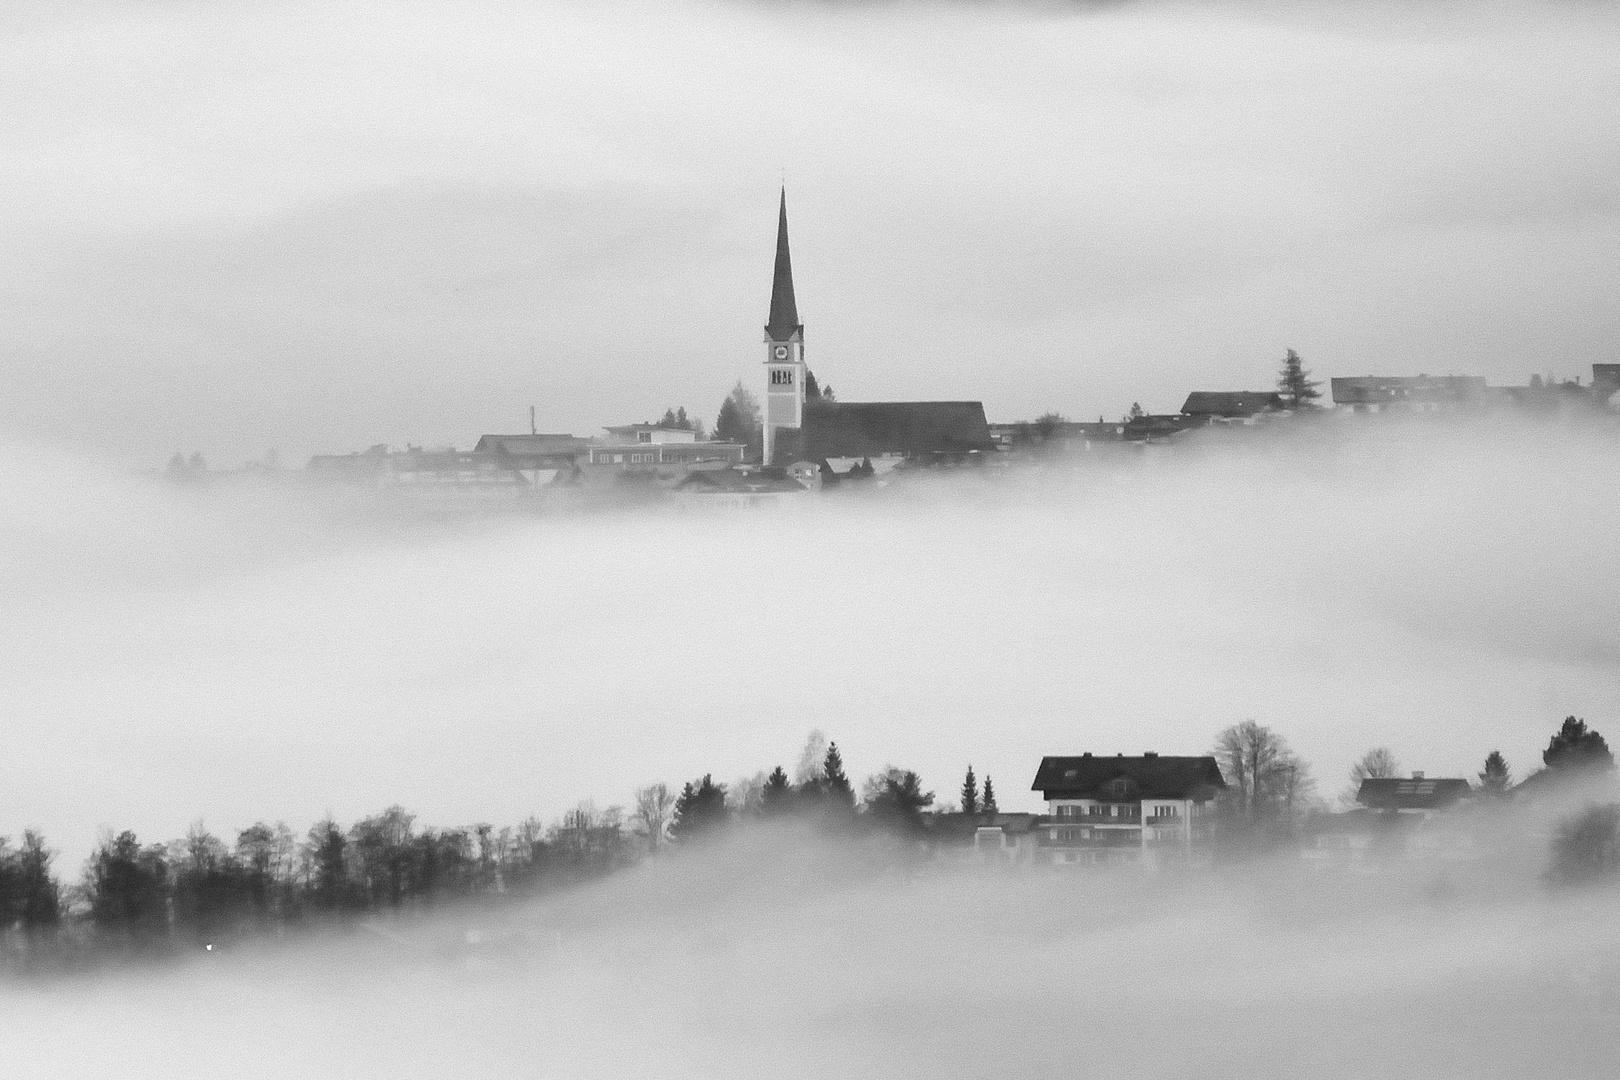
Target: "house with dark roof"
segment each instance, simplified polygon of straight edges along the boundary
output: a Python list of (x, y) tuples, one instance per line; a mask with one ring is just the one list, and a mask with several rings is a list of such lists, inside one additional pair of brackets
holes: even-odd
[(1349, 865), (1371, 870), (1400, 860), (1415, 859), (1456, 861), (1476, 857), (1475, 836), (1467, 815), (1445, 814), (1471, 798), (1473, 790), (1466, 778), (1429, 778), (1417, 771), (1409, 777), (1371, 778), (1362, 780), (1356, 797), (1359, 807), (1341, 813), (1309, 815), (1301, 826), (1301, 858), (1316, 866)]
[(1473, 788), (1465, 778), (1426, 778), (1423, 772), (1414, 772), (1410, 778), (1363, 778), (1355, 799), (1359, 804), (1372, 810), (1421, 814), (1425, 815), (1450, 808), (1473, 794)]
[(1378, 412), (1396, 409), (1417, 412), (1438, 411), (1485, 404), (1491, 399), (1485, 378), (1477, 376), (1420, 376), (1373, 376), (1332, 378), (1330, 382), (1331, 396), (1335, 406), (1347, 407), (1359, 412)]
[(1165, 756), (1150, 751), (1140, 756), (1082, 754), (1077, 757), (1043, 757), (1032, 787), (1047, 802), (1048, 812), (1037, 831), (1038, 861), (1061, 865), (1129, 862), (1150, 864), (1206, 862), (1214, 827), (1215, 799), (1227, 785), (1213, 756)]
[(1198, 391), (1190, 393), (1180, 410), (1182, 414), (1209, 422), (1251, 419), (1264, 413), (1281, 411), (1286, 407), (1281, 394), (1274, 391), (1241, 391), (1219, 392)]

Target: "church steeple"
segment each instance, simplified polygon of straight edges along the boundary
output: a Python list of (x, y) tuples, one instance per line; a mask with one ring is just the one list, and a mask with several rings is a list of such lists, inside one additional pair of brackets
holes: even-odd
[(765, 328), (766, 362), (766, 390), (762, 423), (763, 460), (767, 464), (776, 464), (776, 457), (791, 454), (791, 449), (779, 452), (779, 433), (784, 429), (798, 429), (802, 426), (805, 398), (805, 384), (808, 371), (804, 361), (803, 328), (797, 313), (790, 261), (784, 187), (781, 198), (774, 272), (769, 320)]
[(786, 342), (798, 335), (801, 341), (803, 328), (799, 321), (792, 278), (784, 187), (781, 196), (773, 282), (768, 324), (765, 329), (768, 341)]

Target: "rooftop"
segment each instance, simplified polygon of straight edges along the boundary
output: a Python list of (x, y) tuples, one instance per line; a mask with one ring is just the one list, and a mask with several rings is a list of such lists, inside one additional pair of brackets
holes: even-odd
[(1144, 798), (1207, 799), (1227, 785), (1213, 756), (1165, 756), (1149, 753), (1139, 756), (1115, 756), (1043, 757), (1031, 790), (1042, 791), (1045, 798), (1116, 798), (1110, 789), (1115, 780), (1129, 780), (1127, 799), (1134, 800)]
[(1357, 794), (1357, 802), (1371, 809), (1387, 810), (1420, 809), (1443, 809), (1472, 794), (1472, 787), (1465, 778), (1425, 778), (1420, 774), (1409, 778), (1371, 778), (1363, 780)]
[(995, 450), (981, 401), (924, 401), (920, 402), (818, 402), (806, 405), (797, 447), (783, 447), (793, 459), (868, 458), (886, 455), (917, 456)]
[(1281, 394), (1274, 391), (1242, 391), (1216, 392), (1199, 391), (1190, 393), (1180, 411), (1186, 415), (1217, 417), (1249, 417), (1263, 412), (1282, 410), (1285, 406)]

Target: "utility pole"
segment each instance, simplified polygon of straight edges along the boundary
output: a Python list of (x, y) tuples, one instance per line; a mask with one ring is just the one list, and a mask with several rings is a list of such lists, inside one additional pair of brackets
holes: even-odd
[(531, 417), (531, 435), (537, 435), (536, 416), (536, 407), (532, 404), (530, 409)]

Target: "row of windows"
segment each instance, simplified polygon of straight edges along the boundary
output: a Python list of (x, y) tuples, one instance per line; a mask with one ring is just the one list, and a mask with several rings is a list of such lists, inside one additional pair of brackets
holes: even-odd
[(1055, 808), (1056, 817), (1136, 817), (1144, 809), (1149, 816), (1160, 816), (1177, 817), (1181, 815), (1181, 807), (1176, 804), (1149, 804), (1139, 809), (1138, 804), (1094, 804), (1089, 806), (1071, 805), (1060, 805)]

